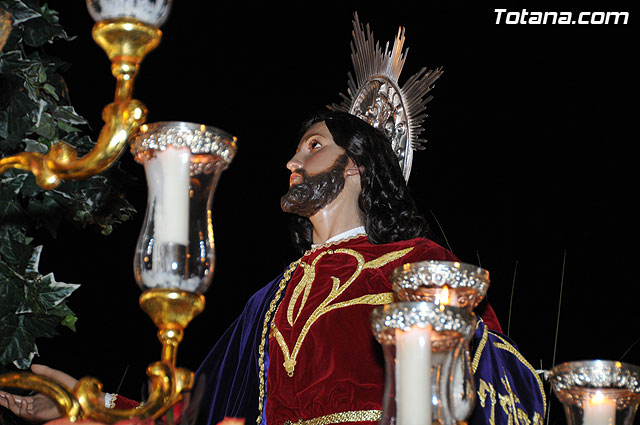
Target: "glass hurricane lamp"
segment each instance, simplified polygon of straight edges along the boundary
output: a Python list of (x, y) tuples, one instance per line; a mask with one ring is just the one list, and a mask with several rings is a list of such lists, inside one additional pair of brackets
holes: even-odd
[(615, 361), (597, 360), (568, 362), (558, 365), (546, 374), (551, 383), (554, 393), (563, 405), (568, 425), (632, 425), (640, 400), (640, 367)]
[[(473, 310), (485, 297), (490, 283), (488, 271), (472, 264), (448, 261), (422, 261), (405, 264), (393, 270), (391, 274), (392, 287), (397, 301), (423, 301), (453, 306), (464, 309), (472, 315)], [(475, 401), (475, 387), (470, 350), (471, 333), (464, 338), (460, 339), (456, 348), (453, 363), (450, 367), (452, 388), (450, 392), (451, 415), (459, 422), (464, 422), (471, 414)]]
[(435, 424), (452, 425), (462, 423), (471, 412), (472, 405), (464, 405), (459, 402), (461, 390), (464, 394), (463, 399), (473, 401), (473, 397), (465, 392), (473, 391), (472, 376), (460, 376), (454, 381), (454, 365), (459, 364), (464, 353), (464, 342), (470, 340), (475, 328), (475, 315), (463, 308), (421, 301), (391, 303), (373, 310), (371, 317), (371, 324), (374, 335), (382, 345), (385, 361), (385, 384), (381, 425), (428, 425)]

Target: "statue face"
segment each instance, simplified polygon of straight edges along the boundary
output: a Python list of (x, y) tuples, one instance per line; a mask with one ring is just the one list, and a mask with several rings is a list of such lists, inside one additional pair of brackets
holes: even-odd
[(310, 217), (332, 202), (337, 197), (344, 187), (345, 181), (344, 173), (348, 160), (345, 150), (337, 145), (325, 124), (321, 122), (313, 125), (302, 137), (295, 155), (287, 164), (287, 168), (291, 171), (289, 190), (281, 199), (281, 207), (284, 211), (306, 217)]
[(295, 154), (287, 164), (287, 168), (292, 172), (290, 179), (290, 186), (297, 184), (300, 180), (295, 170), (303, 169), (310, 177), (326, 171), (335, 164), (336, 160), (346, 151), (336, 144), (330, 132), (324, 122), (320, 122), (313, 125), (302, 137)]

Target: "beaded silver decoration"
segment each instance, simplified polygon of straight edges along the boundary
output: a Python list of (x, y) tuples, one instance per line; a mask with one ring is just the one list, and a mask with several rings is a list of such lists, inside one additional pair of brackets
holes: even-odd
[(236, 153), (236, 138), (217, 128), (188, 122), (158, 122), (143, 125), (138, 133), (133, 136), (130, 142), (132, 153), (138, 162), (141, 162), (149, 156), (153, 156), (155, 151), (164, 151), (170, 146), (177, 148), (188, 147), (192, 155), (215, 155), (215, 161), (210, 160), (192, 161), (191, 166), (191, 175), (212, 172), (212, 167), (221, 167), (222, 171), (229, 165)]
[(557, 366), (548, 372), (548, 377), (556, 391), (570, 389), (574, 387), (597, 388), (614, 388), (625, 389), (633, 393), (640, 394), (640, 367), (629, 365), (621, 362), (601, 360), (594, 360), (590, 361), (582, 361), (565, 363)]
[(472, 297), (470, 308), (475, 307), (485, 296), (488, 290), (490, 280), (488, 271), (472, 264), (448, 261), (423, 261), (419, 262), (408, 263), (393, 270), (391, 274), (392, 287), (399, 300), (413, 301), (422, 300), (428, 301), (427, 294), (429, 288), (435, 288), (439, 290), (446, 285), (453, 290), (464, 290), (461, 294), (468, 292), (465, 297)]
[(373, 309), (371, 316), (371, 325), (373, 333), (380, 342), (388, 331), (396, 329), (407, 331), (414, 327), (425, 327), (430, 325), (436, 333), (448, 331), (460, 333), (465, 340), (473, 334), (475, 327), (475, 315), (464, 308), (435, 304), (427, 302), (395, 302)]
[[(615, 400), (616, 414), (623, 418), (615, 423), (631, 423), (637, 406), (640, 401), (640, 367), (615, 361), (598, 360), (568, 362), (555, 366), (551, 371), (545, 372), (545, 378), (549, 379), (557, 397), (565, 406), (565, 410), (569, 416), (576, 413), (583, 414), (589, 399), (593, 399), (599, 392), (609, 399)], [(575, 411), (574, 407), (580, 409)]]

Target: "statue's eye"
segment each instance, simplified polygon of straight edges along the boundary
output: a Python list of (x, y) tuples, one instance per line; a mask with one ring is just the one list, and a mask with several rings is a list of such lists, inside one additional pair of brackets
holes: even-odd
[(318, 148), (322, 147), (322, 144), (320, 142), (316, 140), (312, 140), (310, 143), (310, 147), (312, 150)]

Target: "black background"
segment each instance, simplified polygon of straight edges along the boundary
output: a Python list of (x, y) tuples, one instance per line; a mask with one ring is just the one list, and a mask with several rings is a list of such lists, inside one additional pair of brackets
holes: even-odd
[[(489, 298), (505, 328), (535, 369), (552, 367), (558, 318), (556, 362), (598, 358), (640, 363), (640, 325), (637, 317), (636, 176), (637, 70), (633, 65), (637, 51), (635, 15), (628, 5), (609, 2), (580, 5), (504, 4), (500, 1), (471, 7), (458, 2), (329, 2), (278, 4), (217, 1), (175, 1), (160, 47), (144, 60), (134, 94), (150, 108), (148, 122), (178, 120), (202, 123), (226, 130), (238, 138), (238, 154), (219, 182), (213, 207), (217, 260), (205, 311), (188, 328), (179, 352), (179, 364), (195, 370), (221, 332), (241, 310), (248, 297), (295, 259), (286, 230), (288, 217), (279, 211), (279, 197), (286, 191), (289, 173), (284, 166), (296, 147), (299, 124), (308, 113), (340, 100), (338, 93), (346, 92), (353, 12), (357, 11), (362, 22), (371, 24), (377, 41), (392, 41), (400, 25), (405, 27), (409, 52), (400, 84), (422, 67), (443, 67), (444, 73), (433, 89), (425, 133), (427, 149), (416, 154), (409, 186), (431, 224), (437, 241), (451, 248), (462, 261), (481, 265), (492, 273)], [(139, 293), (132, 274), (132, 258), (147, 199), (142, 167), (126, 153), (120, 161), (136, 178), (129, 183), (127, 197), (139, 210), (135, 220), (118, 227), (109, 238), (65, 227), (55, 241), (43, 234), (42, 272), (54, 272), (58, 281), (83, 284), (68, 300), (79, 317), (76, 334), (62, 329), (62, 336), (40, 343), (40, 361), (78, 376), (95, 375), (114, 393), (128, 368), (119, 393), (139, 399), (146, 366), (160, 356), (154, 326), (136, 304)], [(54, 43), (48, 50), (73, 65), (65, 75), (76, 110), (91, 122), (93, 135), (98, 135), (101, 108), (112, 100), (115, 86), (105, 53), (90, 39), (93, 22), (81, 1), (57, 0), (49, 2), (75, 41)], [(496, 25), (496, 7), (516, 11), (630, 11), (629, 25)], [(554, 397), (550, 422), (565, 421)]]

